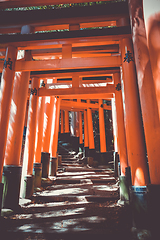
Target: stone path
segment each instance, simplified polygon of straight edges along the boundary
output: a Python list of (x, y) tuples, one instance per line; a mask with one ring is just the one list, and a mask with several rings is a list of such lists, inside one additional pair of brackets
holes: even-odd
[(64, 158), (62, 164), (58, 171), (57, 176), (50, 178), (50, 181), (43, 181), (43, 188), (39, 189), (34, 194), (31, 200), (26, 204), (21, 200), (21, 206), (22, 208), (19, 213), (15, 213), (4, 218), (1, 225), (2, 232), (6, 237), (2, 239), (60, 239), (108, 239), (131, 239), (130, 234), (130, 213), (127, 209), (117, 204), (119, 197), (119, 188), (117, 182), (114, 177), (112, 169), (108, 166), (98, 168), (94, 168), (89, 166), (76, 158)]

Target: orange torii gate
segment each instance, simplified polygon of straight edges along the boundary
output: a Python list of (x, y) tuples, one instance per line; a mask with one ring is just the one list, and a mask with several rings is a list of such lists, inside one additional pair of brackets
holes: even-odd
[[(0, 24), (0, 33), (5, 34), (0, 36), (1, 47), (0, 45), (1, 56), (5, 56), (5, 59), (0, 61), (0, 71), (2, 72), (1, 83), (0, 110), (0, 169), (1, 173), (0, 178), (4, 180), (9, 172), (16, 178), (11, 185), (15, 192), (15, 198), (11, 201), (9, 189), (3, 197), (3, 206), (15, 208), (18, 202), (20, 179), (23, 187), (24, 178), (27, 178), (27, 185), (25, 191), (29, 186), (31, 195), (33, 188), (33, 167), (40, 166), (42, 148), (37, 148), (44, 140), (46, 145), (44, 149), (44, 158), (51, 158), (52, 164), (56, 156), (58, 137), (60, 110), (65, 112), (65, 131), (69, 132), (67, 111), (74, 111), (79, 112), (79, 133), (83, 132), (81, 125), (82, 120), (81, 111), (84, 111), (84, 144), (86, 148), (94, 149), (94, 144), (92, 120), (92, 109), (99, 109), (101, 149), (102, 153), (106, 151), (104, 140), (104, 121), (103, 110), (110, 108), (103, 104), (102, 100), (115, 98), (116, 111), (115, 118), (117, 126), (117, 145), (120, 158), (121, 176), (128, 181), (126, 172), (130, 166), (133, 187), (132, 191), (136, 194), (136, 186), (145, 189), (150, 182), (149, 189), (153, 195), (158, 191), (160, 182), (159, 175), (159, 131), (160, 127), (159, 120), (158, 55), (159, 44), (156, 40), (158, 33), (158, 19), (155, 10), (151, 11), (147, 1), (135, 0), (129, 1), (89, 7), (80, 9), (69, 8), (61, 11), (57, 9), (47, 10), (48, 17), (44, 18), (46, 12), (36, 10), (32, 12), (29, 18), (26, 12), (2, 12), (1, 16), (3, 20)], [(28, 112), (27, 134), (25, 148), (24, 164), (21, 178), (20, 153), (30, 76), (32, 79)], [(44, 125), (43, 120), (40, 116), (46, 114), (44, 107), (44, 102), (47, 98), (53, 101), (49, 108), (49, 120), (53, 119), (50, 127), (52, 134), (51, 139), (43, 137), (43, 131), (37, 130)], [(82, 76), (112, 76), (111, 82), (107, 81), (105, 86), (86, 87)], [(40, 80), (51, 78), (72, 78), (66, 85), (67, 88), (50, 88), (47, 82), (44, 87), (40, 85)], [(6, 7), (29, 6), (42, 3), (42, 0), (34, 1), (2, 1), (0, 3), (0, 8)], [(45, 30), (62, 30), (66, 29), (70, 31), (43, 33), (34, 33)], [(88, 27), (104, 27), (108, 28), (96, 29), (81, 29)], [(97, 99), (98, 103), (92, 104), (90, 99)], [(145, 139), (147, 149), (148, 161), (146, 157)], [(44, 4), (51, 4), (54, 2), (49, 0)], [(77, 102), (65, 100), (77, 99)], [(21, 17), (21, 22), (14, 15)], [(4, 187), (1, 182), (1, 193)], [(21, 50), (22, 56), (17, 57)], [(69, 2), (84, 2), (74, 0)], [(52, 87), (58, 86), (58, 81)], [(11, 35), (7, 33), (21, 33)], [(80, 101), (85, 98), (86, 103)], [(154, 206), (154, 199), (150, 198)], [(65, 0), (60, 3), (69, 3)], [(57, 0), (53, 4), (61, 2)], [(146, 33), (143, 25), (146, 25)], [(139, 33), (143, 31), (143, 36)], [(147, 162), (149, 162), (149, 172)]]

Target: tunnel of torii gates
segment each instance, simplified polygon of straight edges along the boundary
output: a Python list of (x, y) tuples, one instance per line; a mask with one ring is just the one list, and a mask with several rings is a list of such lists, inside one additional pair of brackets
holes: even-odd
[[(33, 184), (33, 168), (40, 167), (42, 159), (50, 158), (53, 163), (57, 156), (57, 152), (60, 112), (61, 110), (61, 132), (69, 133), (69, 112), (76, 112), (78, 117), (78, 127), (73, 128), (74, 134), (79, 137), (79, 143), (92, 150), (95, 146), (93, 132), (92, 111), (99, 110), (100, 152), (107, 152), (106, 143), (104, 115), (104, 110), (113, 110), (114, 134), (115, 150), (119, 155), (121, 171), (121, 175), (125, 177), (128, 168), (131, 172), (132, 186), (147, 186), (154, 187), (157, 195), (160, 183), (160, 164), (159, 157), (160, 125), (159, 116), (160, 112), (159, 85), (159, 27), (158, 23), (160, 16), (159, 10), (158, 1), (151, 1), (129, 0), (129, 1), (75, 8), (26, 11), (2, 11), (0, 15), (0, 42), (1, 57), (5, 59), (0, 61), (1, 79), (0, 110), (0, 161), (1, 199), (3, 191), (3, 206), (13, 208), (18, 202), (19, 194), (23, 197), (23, 190), (27, 196), (28, 187)], [(24, 1), (0, 1), (0, 8), (24, 6)], [(24, 125), (26, 129), (26, 138), (24, 151), (23, 166), (20, 165), (20, 158)], [(41, 1), (28, 0), (25, 6), (41, 4)], [(68, 29), (68, 31), (37, 33), (37, 31), (57, 30)], [(3, 184), (8, 178), (11, 185), (3, 189)], [(111, 106), (104, 105), (103, 100), (111, 100)], [(44, 4), (52, 4), (61, 2), (48, 0)], [(82, 121), (84, 121), (84, 134), (82, 134)], [(102, 29), (86, 29), (94, 27), (102, 27)]]

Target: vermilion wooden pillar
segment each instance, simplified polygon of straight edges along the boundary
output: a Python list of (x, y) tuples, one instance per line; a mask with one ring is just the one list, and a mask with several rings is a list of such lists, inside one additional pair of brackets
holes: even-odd
[[(9, 125), (8, 131), (6, 148), (5, 155), (5, 165), (13, 165), (18, 166), (20, 163), (20, 158), (22, 143), (23, 132), (24, 128), (24, 124), (28, 94), (28, 88), (29, 84), (30, 72), (16, 72), (15, 74), (14, 81), (14, 85), (12, 97), (11, 107)], [(26, 51), (25, 54), (25, 60), (31, 60), (32, 56), (30, 51)]]
[[(141, 25), (137, 25), (137, 24), (133, 22), (133, 26), (136, 30), (134, 33), (135, 42), (134, 43), (135, 55), (140, 56), (140, 60), (136, 60), (136, 65), (138, 73), (138, 80), (140, 92), (140, 97), (142, 109), (147, 149), (151, 184), (160, 185), (160, 168), (159, 153), (160, 131), (160, 70), (159, 66), (160, 52), (160, 28), (159, 24), (160, 20), (160, 5), (159, 1), (142, 1), (144, 0), (134, 2), (130, 1), (130, 7), (131, 11), (131, 6), (137, 4), (134, 9), (137, 7), (141, 8), (143, 12), (137, 19), (140, 21)], [(132, 12), (132, 17), (134, 17), (136, 13)], [(140, 30), (144, 34), (140, 36)], [(141, 17), (144, 13), (144, 18)]]
[(51, 143), (50, 147), (51, 151), (51, 157), (57, 157), (57, 153), (58, 141), (58, 135), (59, 127), (60, 111), (60, 105), (61, 99), (57, 97), (55, 97), (54, 104), (55, 108), (54, 113), (53, 123), (51, 135), (52, 139), (51, 137)]
[(82, 129), (82, 112), (79, 112), (79, 143), (82, 144), (83, 144), (83, 140)]
[(102, 152), (106, 152), (106, 142), (105, 127), (104, 116), (103, 101), (102, 99), (99, 99), (99, 123), (100, 139), (100, 151)]
[[(49, 152), (50, 141), (51, 135), (51, 130), (52, 122), (53, 112), (54, 102), (54, 98), (53, 96), (51, 97), (46, 97), (45, 102), (45, 112), (44, 116), (43, 131), (43, 139), (42, 148), (42, 152)], [(54, 79), (53, 82), (55, 82)], [(48, 83), (48, 80), (47, 81)]]
[(37, 78), (33, 78), (32, 81), (31, 86), (30, 99), (28, 116), (27, 131), (26, 139), (25, 150), (24, 155), (25, 153), (24, 160), (25, 162), (27, 156), (28, 164), (27, 173), (28, 175), (32, 175), (33, 171), (33, 166), (35, 147), (36, 129), (37, 122), (37, 118), (38, 100), (38, 89), (40, 80)]
[(14, 76), (15, 70), (14, 72), (16, 58), (17, 54), (17, 50), (15, 47), (11, 46), (9, 46), (6, 51), (6, 53), (3, 70), (2, 73), (1, 81), (0, 98), (0, 143), (0, 153), (1, 151), (0, 158), (0, 181), (1, 183), (3, 167), (5, 150), (7, 137), (7, 133), (9, 120), (9, 116), (10, 112), (9, 113), (10, 108), (12, 95), (13, 85)]
[(26, 128), (27, 127), (28, 113), (29, 103), (29, 99), (27, 99), (26, 107), (25, 116), (24, 127)]
[(75, 112), (75, 136), (78, 137), (79, 137), (79, 112)]
[(65, 111), (61, 110), (61, 133), (64, 133), (64, 112)]
[(117, 137), (119, 153), (120, 158), (121, 174), (123, 177), (125, 174), (125, 168), (128, 167), (127, 147), (126, 142), (126, 138), (124, 120), (124, 112), (123, 107), (122, 92), (121, 87), (120, 74), (118, 73), (116, 73), (112, 76), (114, 76), (115, 90), (115, 99), (116, 109), (117, 127), (117, 131), (118, 135)]
[(64, 111), (65, 115), (65, 133), (69, 133), (70, 132), (69, 129), (69, 112), (66, 110)]
[(37, 119), (36, 134), (35, 149), (34, 162), (37, 163), (41, 163), (41, 151), (42, 147), (43, 131), (44, 115), (45, 101), (45, 97), (39, 97), (38, 102), (38, 106)]
[(42, 168), (41, 159), (42, 142), (43, 136), (43, 129), (44, 115), (45, 101), (45, 97), (39, 97), (38, 102), (37, 118), (36, 131), (35, 147), (34, 160), (33, 168), (34, 182), (34, 188), (39, 187), (41, 187)]
[(115, 153), (118, 152), (118, 145), (117, 141), (118, 143), (117, 136), (118, 138), (117, 123), (116, 111), (115, 102), (115, 98), (112, 98), (111, 101), (112, 111), (112, 115), (113, 129), (114, 144), (114, 151)]
[[(148, 185), (145, 190), (145, 196), (147, 196), (147, 205), (146, 203), (146, 198), (142, 198), (146, 205), (142, 204), (140, 206), (146, 206), (148, 218), (146, 218), (146, 214), (143, 219), (143, 212), (139, 211), (140, 208), (138, 206), (138, 211), (142, 213), (139, 217), (141, 223), (147, 222), (151, 231), (152, 238), (156, 239), (159, 233), (159, 221), (157, 221), (160, 215), (160, 168), (159, 153), (160, 131), (160, 108), (159, 67), (159, 26), (160, 6), (159, 1), (139, 0), (129, 0), (128, 5), (129, 9), (133, 43), (135, 58), (135, 62), (136, 66), (138, 83), (140, 98), (142, 113), (146, 144), (149, 167), (150, 178), (151, 184)], [(145, 228), (143, 225), (143, 229)], [(137, 203), (136, 206), (137, 209)]]
[[(37, 122), (37, 118), (38, 98), (38, 94), (39, 82), (40, 82), (39, 78), (33, 78), (32, 80), (30, 94), (29, 106), (28, 113), (28, 120), (27, 125), (26, 140), (25, 145), (23, 162), (22, 171), (21, 183), (20, 196), (23, 197), (31, 197), (29, 196), (33, 194), (33, 174), (32, 176), (33, 170), (34, 155), (35, 149), (36, 127)], [(28, 193), (29, 191), (29, 195), (27, 195)]]
[(147, 168), (147, 162), (145, 150), (145, 145), (143, 133), (143, 128), (142, 124), (139, 97), (137, 85), (135, 68), (133, 52), (131, 38), (125, 38), (121, 40), (121, 51), (122, 59), (123, 79), (124, 86), (125, 106), (125, 117), (126, 135), (128, 155), (128, 160), (131, 167), (132, 180), (132, 184), (136, 186), (146, 186), (149, 182), (149, 178)]
[(88, 138), (88, 129), (87, 116), (87, 110), (85, 110), (84, 113), (84, 147), (89, 147)]
[[(92, 111), (89, 107), (87, 110), (87, 118), (88, 122), (87, 120), (88, 124), (88, 131), (89, 145), (89, 149), (94, 149), (95, 147), (94, 139), (93, 128), (92, 115)], [(87, 103), (90, 103), (90, 100), (87, 100)]]

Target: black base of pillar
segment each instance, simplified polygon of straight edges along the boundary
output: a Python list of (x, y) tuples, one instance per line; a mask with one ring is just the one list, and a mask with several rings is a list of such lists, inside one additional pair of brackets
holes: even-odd
[(48, 175), (52, 176), (56, 176), (57, 171), (58, 167), (58, 158), (56, 157), (51, 157), (50, 160), (50, 174)]
[(119, 156), (118, 152), (114, 152), (113, 158), (114, 160), (114, 175), (116, 179), (118, 176), (118, 168)]
[(62, 164), (62, 155), (58, 155), (58, 166), (61, 166)]
[(129, 166), (125, 168), (125, 172), (126, 180), (128, 184), (128, 187), (131, 187), (132, 185), (131, 171), (131, 168)]
[(1, 212), (2, 204), (3, 190), (4, 184), (2, 183), (0, 183), (0, 218), (1, 216)]
[(27, 175), (24, 179), (24, 187), (23, 198), (29, 198), (33, 195), (34, 189), (34, 176), (32, 175)]
[(93, 157), (87, 157), (87, 162), (89, 166), (93, 166), (94, 165), (93, 162)]
[(19, 207), (19, 200), (20, 188), (21, 174), (22, 168), (21, 166), (7, 165), (3, 167), (2, 183), (4, 184), (3, 193), (2, 204), (2, 208), (4, 208), (15, 209)]
[(83, 153), (84, 151), (84, 157), (88, 157), (89, 155), (89, 148), (88, 147), (84, 147)]
[(149, 225), (149, 229), (151, 232), (153, 239), (158, 239), (156, 238), (159, 234), (159, 232), (160, 224), (159, 226), (160, 210), (160, 185), (149, 184), (147, 187), (148, 193), (148, 211)]
[(100, 155), (99, 162), (100, 165), (107, 165), (109, 161), (109, 156), (108, 152), (103, 152), (105, 153), (100, 152), (99, 155)]
[(50, 153), (46, 152), (42, 152), (41, 155), (42, 170), (42, 178), (48, 178), (49, 170), (50, 155)]
[(93, 157), (94, 160), (95, 156), (95, 149), (89, 149), (89, 153), (88, 151), (89, 157)]
[(77, 155), (79, 151), (79, 137), (73, 136), (70, 137), (71, 144), (73, 148), (76, 153)]
[(40, 163), (34, 163), (33, 168), (34, 183), (34, 188), (41, 187), (41, 183), (42, 171), (42, 164)]
[(69, 142), (70, 134), (70, 132), (66, 133), (63, 133), (64, 140), (67, 142)]
[(147, 187), (145, 186), (134, 186), (130, 187), (131, 206), (132, 210), (133, 220), (133, 226), (138, 229), (148, 229), (149, 227), (148, 216), (148, 212), (147, 195)]
[(120, 194), (120, 199), (119, 203), (121, 203), (123, 205), (127, 204), (129, 205), (130, 198), (129, 191), (129, 187), (128, 182), (126, 176), (119, 176), (119, 180)]

